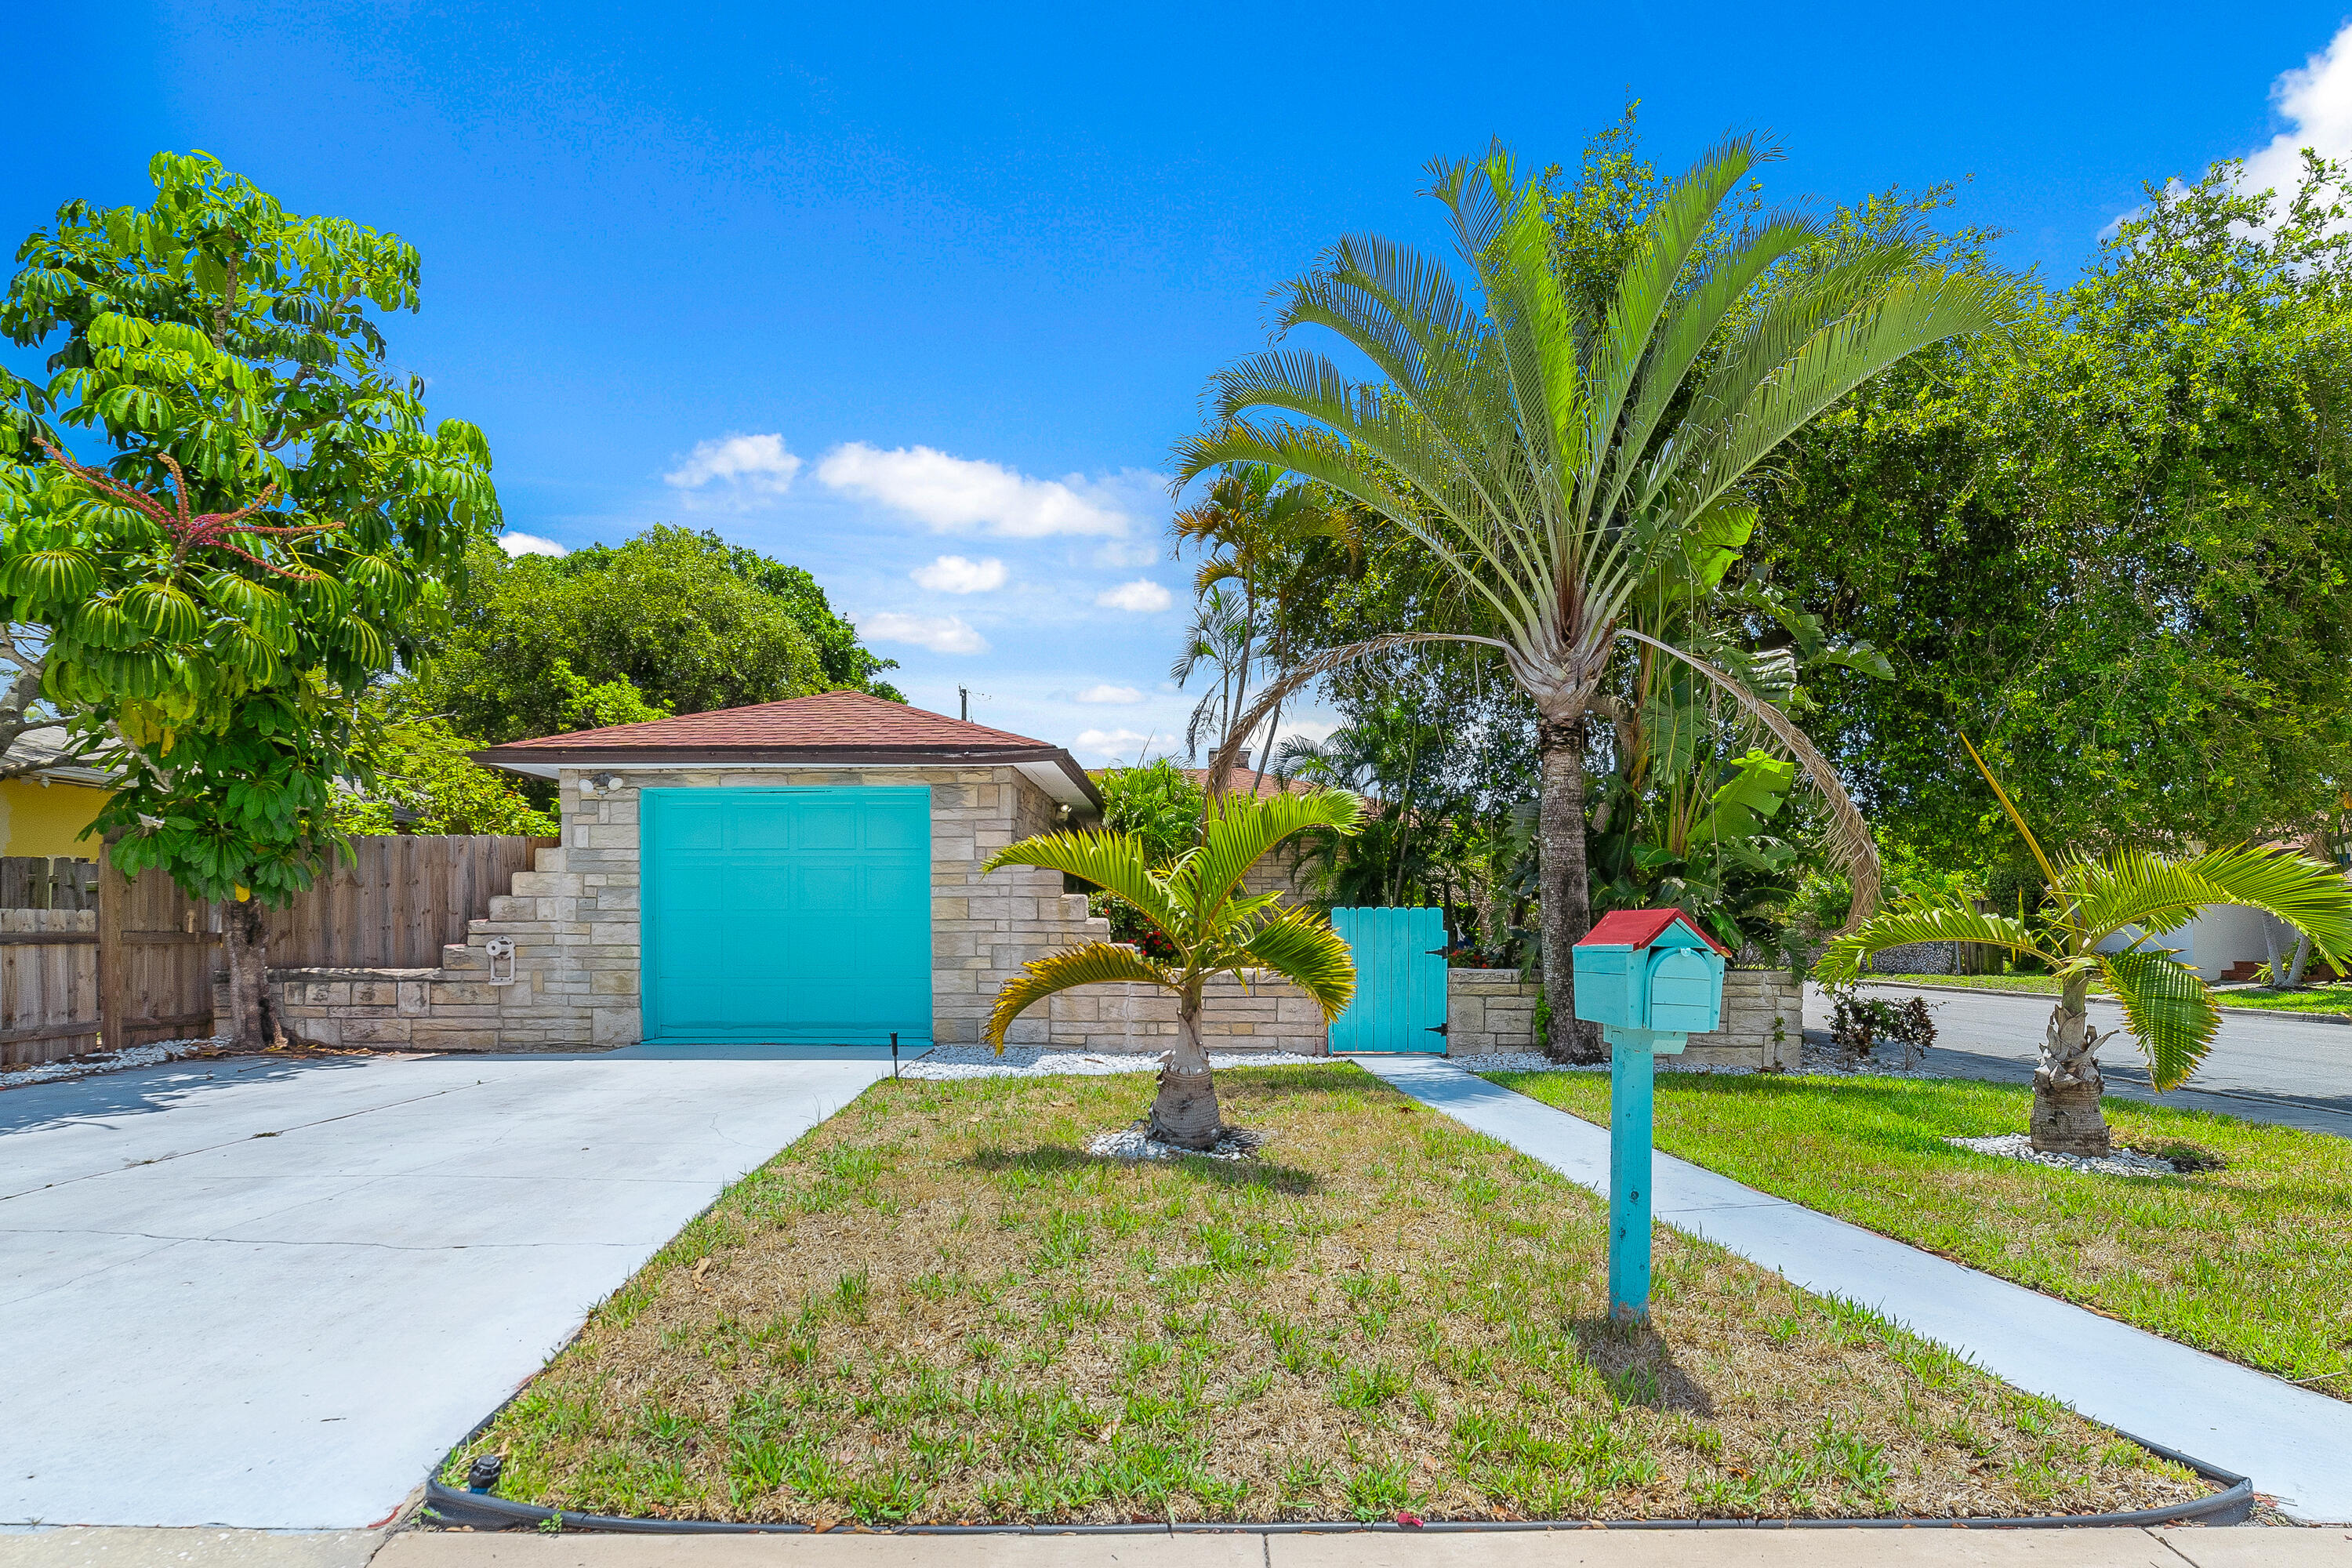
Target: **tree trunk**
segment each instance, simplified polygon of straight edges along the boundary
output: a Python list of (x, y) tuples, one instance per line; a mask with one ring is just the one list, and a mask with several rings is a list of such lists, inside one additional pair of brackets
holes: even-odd
[(2284, 952), (2281, 938), (2282, 922), (2266, 914), (2259, 917), (2263, 937), (2268, 972), (2266, 984), (2269, 988), (2276, 990), (2284, 988)]
[(1585, 721), (1580, 708), (1571, 718), (1539, 718), (1537, 731), (1541, 770), (1538, 825), (1540, 959), (1550, 1018), (1544, 1051), (1555, 1060), (1591, 1064), (1605, 1059), (1598, 1026), (1581, 1024), (1574, 1017), (1572, 947), (1591, 930), (1591, 912), (1584, 801)]
[(1189, 1149), (1205, 1151), (1214, 1148), (1221, 1127), (1221, 1115), (1207, 1053), (1199, 1034), (1201, 1002), (1197, 989), (1180, 994), (1178, 1013), (1179, 1033), (1177, 1043), (1162, 1063), (1148, 1132), (1152, 1139)]
[(288, 1039), (270, 995), (268, 982), (268, 957), (262, 908), (257, 900), (221, 900), (225, 953), (229, 984), (230, 1012), (226, 1032), (238, 1047), (253, 1050), (284, 1049)]
[(2113, 1152), (2110, 1133), (2099, 1109), (2103, 1082), (2095, 1055), (2104, 1037), (2091, 1027), (2087, 1011), (2088, 974), (2069, 977), (2049, 1022), (2035, 1074), (2031, 1121), (2031, 1143), (2037, 1152), (2102, 1157)]
[(2311, 940), (2307, 933), (2299, 932), (2286, 976), (2287, 986), (2299, 986), (2302, 983), (2311, 951)]

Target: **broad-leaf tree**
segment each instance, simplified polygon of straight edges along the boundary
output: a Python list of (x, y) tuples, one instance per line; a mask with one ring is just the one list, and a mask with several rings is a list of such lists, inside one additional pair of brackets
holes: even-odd
[[(1573, 944), (1590, 926), (1583, 798), (1587, 719), (1614, 652), (1633, 595), (1694, 534), (1752, 512), (1751, 475), (1787, 437), (1873, 375), (1925, 347), (1997, 324), (1999, 294), (1981, 279), (1934, 269), (1909, 246), (1886, 243), (1824, 261), (1819, 226), (1799, 216), (1771, 216), (1720, 244), (1717, 217), (1769, 152), (1745, 137), (1728, 142), (1665, 191), (1629, 241), (1612, 288), (1595, 291), (1566, 277), (1542, 183), (1520, 181), (1507, 153), (1431, 168), (1475, 298), (1464, 294), (1443, 262), (1379, 237), (1348, 237), (1277, 296), (1276, 337), (1311, 327), (1329, 331), (1375, 367), (1375, 379), (1358, 382), (1319, 353), (1277, 348), (1232, 365), (1212, 384), (1213, 427), (1179, 446), (1179, 481), (1227, 464), (1259, 463), (1323, 484), (1356, 500), (1418, 541), (1492, 627), (1492, 635), (1424, 634), (1491, 645), (1536, 706), (1541, 767), (1542, 966), (1555, 1000), (1553, 1049), (1583, 1055), (1566, 1000)], [(1710, 664), (1700, 671), (1753, 710), (1827, 796), (1860, 913), (1875, 899), (1874, 859), (1866, 831), (1830, 769), (1786, 717)], [(1304, 663), (1261, 693), (1262, 708), (1351, 656), (1344, 649)], [(1356, 651), (1402, 646), (1390, 637)]]
[(2093, 1028), (2086, 1009), (2089, 984), (2100, 978), (2122, 1005), (2127, 1026), (2146, 1054), (2154, 1089), (2178, 1088), (2207, 1054), (2220, 1027), (2219, 1009), (2202, 978), (2158, 941), (2212, 905), (2239, 905), (2263, 911), (2299, 928), (2340, 969), (2352, 952), (2352, 884), (2342, 870), (2290, 852), (2239, 846), (2181, 858), (2126, 847), (2098, 856), (2048, 857), (2005, 790), (1984, 770), (1987, 784), (2032, 855), (2044, 878), (2039, 920), (1979, 908), (1958, 893), (1901, 902), (1828, 943), (1814, 971), (1828, 983), (1854, 980), (1871, 953), (1913, 942), (1972, 942), (2039, 962), (2063, 983), (2039, 1053), (2031, 1119), (2032, 1146), (2048, 1152), (2104, 1156), (2112, 1147), (2099, 1103), (2104, 1085), (2095, 1053), (2110, 1037)]
[(467, 591), (453, 603), (454, 626), (404, 689), (404, 700), (416, 710), (444, 713), (459, 731), (496, 744), (574, 728), (572, 678), (600, 688), (625, 681), (651, 707), (671, 713), (690, 713), (797, 697), (847, 685), (898, 695), (876, 677), (893, 665), (866, 652), (805, 573), (721, 541), (716, 534), (660, 524), (615, 546), (592, 546), (561, 558), (530, 554), (510, 562), (495, 550), (478, 551)]
[(333, 817), (334, 780), (355, 768), (350, 749), (360, 693), (407, 657), (441, 615), (446, 583), (461, 576), (467, 542), (489, 538), (500, 521), (483, 436), (459, 420), (426, 428), (421, 379), (392, 372), (375, 314), (418, 308), (419, 256), (405, 242), (344, 219), (298, 216), (205, 154), (160, 154), (149, 165), (158, 195), (146, 210), (70, 202), (24, 243), (0, 312), (0, 327), (19, 346), (53, 345), (41, 381), (7, 377), (0, 416), (0, 589), (14, 648), (80, 752), (114, 770), (118, 791), (96, 820), (122, 874), (161, 866), (191, 895), (223, 900), (236, 1037), (261, 1046), (282, 1037), (268, 1005), (259, 906), (286, 904), (341, 843)]
[(1136, 836), (1103, 831), (1067, 831), (1033, 837), (993, 855), (982, 872), (1011, 865), (1043, 867), (1082, 879), (1125, 900), (1162, 937), (1175, 956), (1159, 961), (1128, 945), (1093, 942), (1033, 961), (1001, 988), (987, 1027), (987, 1040), (1001, 1053), (1009, 1026), (1027, 1008), (1064, 990), (1094, 984), (1140, 984), (1175, 994), (1178, 1036), (1163, 1063), (1150, 1119), (1150, 1136), (1187, 1149), (1208, 1150), (1215, 1146), (1222, 1119), (1200, 1023), (1206, 983), (1216, 974), (1264, 970), (1296, 984), (1335, 1020), (1355, 993), (1355, 971), (1350, 952), (1325, 918), (1298, 907), (1281, 907), (1279, 893), (1246, 895), (1243, 882), (1251, 867), (1289, 837), (1312, 828), (1353, 832), (1361, 810), (1354, 795), (1319, 791), (1269, 797), (1231, 796), (1214, 804), (1202, 824), (1200, 842), (1170, 860), (1160, 862)]

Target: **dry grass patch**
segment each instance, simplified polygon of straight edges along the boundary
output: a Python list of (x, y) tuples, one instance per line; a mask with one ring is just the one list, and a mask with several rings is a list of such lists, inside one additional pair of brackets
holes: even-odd
[(946, 1521), (1570, 1517), (2002, 1515), (2145, 1507), (2204, 1494), (2205, 1484), (2056, 1405), (2018, 1393), (1864, 1311), (1809, 1295), (1712, 1246), (1659, 1231), (1654, 1331), (1627, 1334), (1604, 1321), (1604, 1207), (1593, 1195), (1345, 1066), (1221, 1073), (1228, 1120), (1269, 1134), (1258, 1160), (1118, 1165), (1079, 1153), (1082, 1139), (1142, 1110), (1148, 1079), (1056, 1079), (877, 1084), (850, 1109), (734, 1187), (593, 1316), (583, 1332), (448, 1469), (453, 1479), (482, 1451), (506, 1455), (502, 1495), (581, 1511), (761, 1521)]

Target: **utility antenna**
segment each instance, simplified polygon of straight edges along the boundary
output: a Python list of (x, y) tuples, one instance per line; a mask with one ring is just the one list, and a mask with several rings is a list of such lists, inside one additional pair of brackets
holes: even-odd
[(970, 705), (971, 698), (976, 695), (983, 700), (992, 700), (988, 693), (975, 693), (968, 687), (960, 685), (958, 689), (960, 699), (960, 718), (965, 721), (970, 721)]

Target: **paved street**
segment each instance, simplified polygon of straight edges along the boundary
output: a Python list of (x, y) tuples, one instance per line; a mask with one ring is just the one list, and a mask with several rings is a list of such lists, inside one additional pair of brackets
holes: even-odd
[[(2221, 1034), (2212, 1051), (2184, 1089), (2160, 1097), (2150, 1092), (2142, 1057), (2126, 1031), (2099, 1053), (2110, 1094), (2352, 1137), (2352, 1025), (2273, 1017), (2252, 1010), (2223, 1008)], [(1939, 1038), (1927, 1061), (1934, 1071), (2004, 1081), (2029, 1081), (2053, 1001), (2040, 997), (1933, 991), (1884, 985), (1872, 988), (1881, 994), (1922, 996), (1934, 1010)], [(1830, 1004), (1818, 986), (1808, 986), (1805, 1015), (1809, 1038), (1825, 1042)], [(2119, 1005), (2094, 1000), (2094, 1026), (2122, 1029), (2123, 1016)]]
[(191, 1063), (0, 1091), (0, 1307), (10, 1327), (6, 1376), (0, 1383), (0, 1522), (346, 1528), (383, 1522), (439, 1458), (567, 1339), (583, 1316), (721, 1190), (854, 1097), (888, 1065), (837, 1051), (818, 1061), (728, 1050), (701, 1060), (640, 1048), (593, 1057), (372, 1058)]

